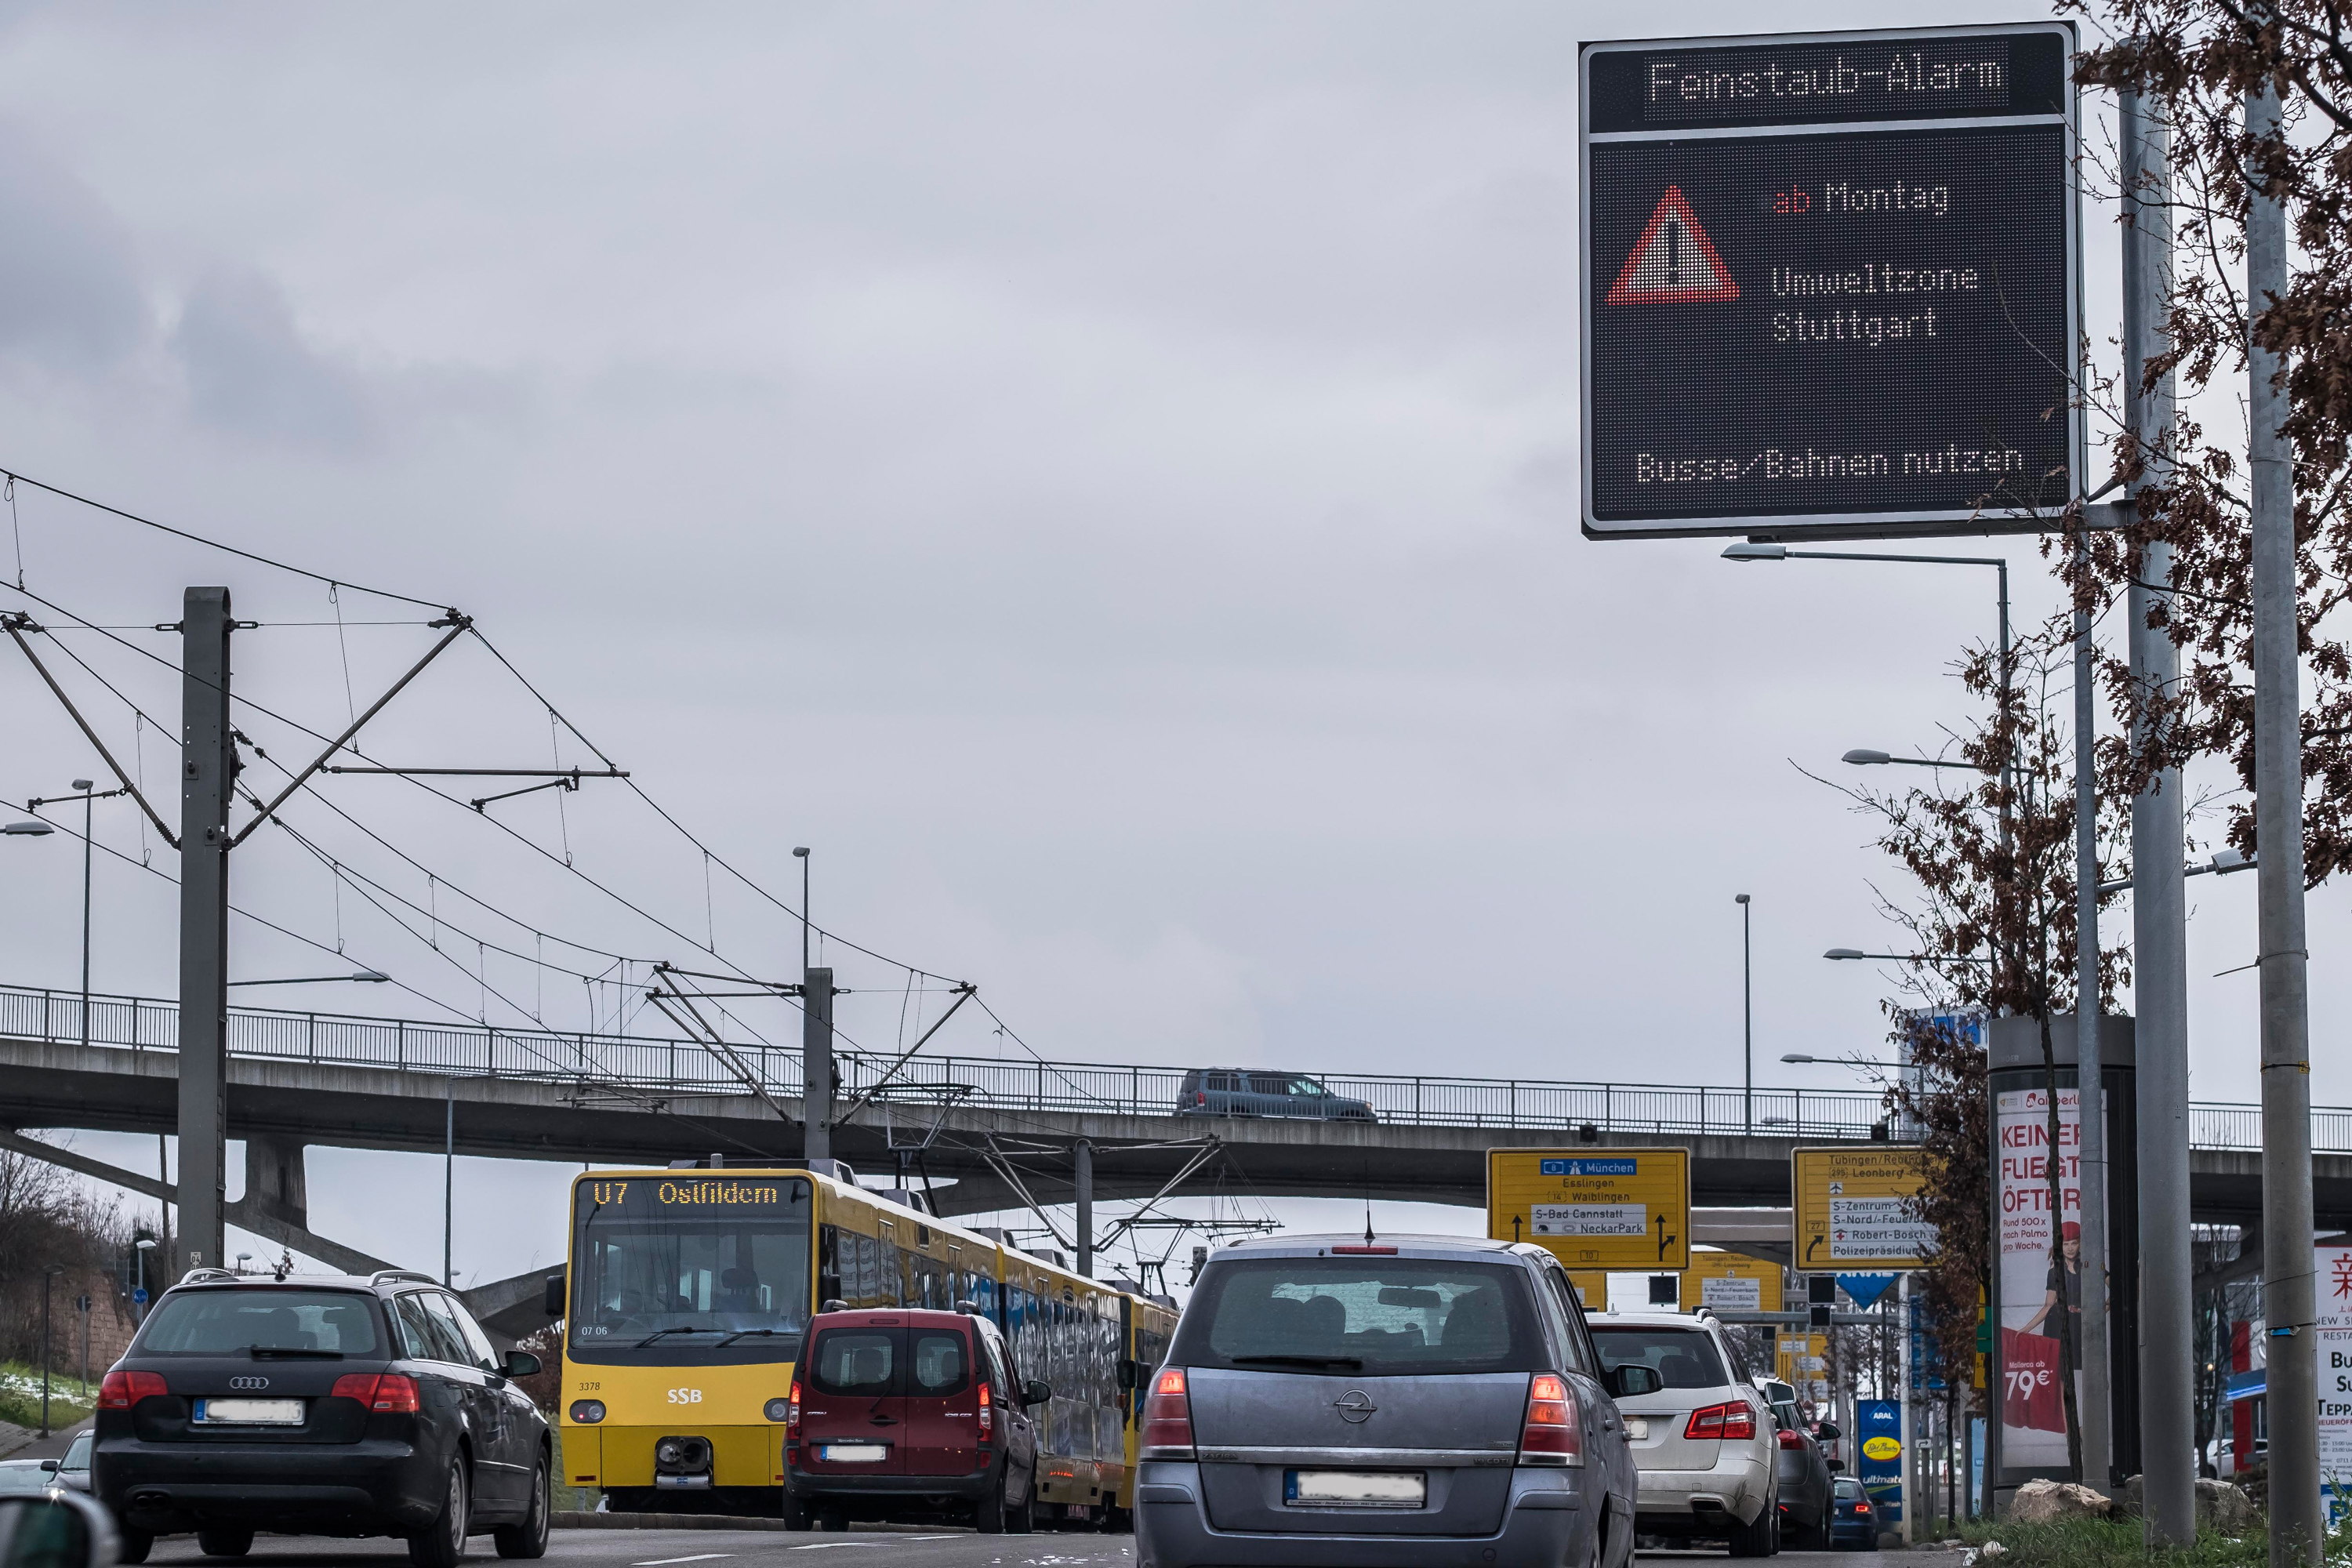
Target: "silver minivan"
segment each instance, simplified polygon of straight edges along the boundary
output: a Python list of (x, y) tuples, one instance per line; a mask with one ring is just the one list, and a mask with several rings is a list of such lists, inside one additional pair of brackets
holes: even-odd
[(1518, 1563), (1622, 1568), (1633, 1561), (1636, 1474), (1612, 1394), (1651, 1393), (1659, 1384), (1654, 1369), (1633, 1365), (1608, 1384), (1572, 1288), (1557, 1261), (1538, 1247), (1471, 1238), (1289, 1236), (1233, 1244), (1213, 1255), (1146, 1397), (1136, 1492), (1137, 1557), (1144, 1568), (1273, 1563), (1352, 1568), (1486, 1568)]

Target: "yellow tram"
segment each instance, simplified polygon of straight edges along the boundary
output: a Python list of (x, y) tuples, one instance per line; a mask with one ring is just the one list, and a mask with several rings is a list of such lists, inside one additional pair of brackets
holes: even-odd
[(1037, 1517), (1116, 1521), (1129, 1512), (1142, 1398), (1174, 1327), (1174, 1310), (832, 1177), (793, 1167), (583, 1173), (572, 1184), (561, 1426), (565, 1479), (573, 1486), (601, 1488), (614, 1510), (777, 1514), (782, 1499), (784, 1406), (807, 1321), (821, 1307), (950, 1309), (969, 1300), (1003, 1328), (1020, 1377), (1044, 1380), (1053, 1395), (1038, 1412)]

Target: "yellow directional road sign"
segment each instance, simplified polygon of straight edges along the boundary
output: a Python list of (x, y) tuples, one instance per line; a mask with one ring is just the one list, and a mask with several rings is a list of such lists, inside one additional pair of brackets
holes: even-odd
[(1689, 1264), (1689, 1155), (1685, 1149), (1547, 1150), (1489, 1148), (1487, 1172), (1489, 1237), (1530, 1241), (1544, 1246), (1572, 1270), (1665, 1271), (1685, 1269)]
[(1694, 1252), (1682, 1295), (1685, 1310), (1702, 1305), (1720, 1310), (1778, 1312), (1782, 1310), (1782, 1266), (1738, 1253), (1719, 1251)]
[(1572, 1270), (1569, 1276), (1581, 1303), (1589, 1313), (1597, 1314), (1606, 1312), (1608, 1302), (1608, 1274), (1604, 1271)]
[(1796, 1269), (1808, 1272), (1914, 1269), (1923, 1267), (1937, 1247), (1936, 1227), (1916, 1216), (1909, 1202), (1923, 1190), (1927, 1176), (1924, 1151), (1914, 1145), (1874, 1144), (1795, 1150), (1792, 1155), (1792, 1255)]

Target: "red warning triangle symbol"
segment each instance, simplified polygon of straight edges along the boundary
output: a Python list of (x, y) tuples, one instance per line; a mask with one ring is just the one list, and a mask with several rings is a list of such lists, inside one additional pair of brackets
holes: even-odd
[(1735, 300), (1739, 297), (1738, 288), (1677, 186), (1669, 185), (1605, 300), (1608, 304), (1680, 303)]

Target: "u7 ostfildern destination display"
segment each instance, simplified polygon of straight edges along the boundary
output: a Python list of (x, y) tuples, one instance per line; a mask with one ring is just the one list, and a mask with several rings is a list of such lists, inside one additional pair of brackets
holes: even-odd
[[(1595, 46), (1588, 53), (1588, 122), (1640, 128), (1587, 133), (1585, 151), (1585, 529), (1594, 534), (1923, 531), (2017, 525), (2057, 514), (2075, 492), (2078, 420), (2071, 405), (2076, 291), (2070, 100), (2063, 90), (2063, 34), (2043, 27), (2020, 36), (1654, 49)], [(1790, 126), (1806, 103), (1822, 122)]]

